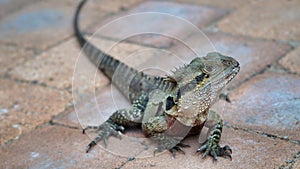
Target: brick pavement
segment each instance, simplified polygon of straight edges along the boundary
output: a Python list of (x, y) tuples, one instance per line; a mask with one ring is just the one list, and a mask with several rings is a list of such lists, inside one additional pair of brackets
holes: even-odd
[[(0, 67), (0, 168), (295, 168), (300, 168), (300, 113), (299, 109), (300, 87), (300, 38), (299, 34), (300, 2), (296, 0), (281, 1), (277, 0), (238, 1), (232, 0), (221, 1), (195, 0), (157, 1), (129, 0), (125, 3), (117, 0), (91, 0), (84, 9), (81, 18), (82, 29), (86, 32), (92, 33), (100, 27), (116, 18), (137, 12), (151, 11), (162, 12), (185, 18), (203, 30), (213, 46), (207, 45), (207, 40), (199, 39), (195, 32), (191, 32), (184, 25), (168, 29), (169, 33), (180, 37), (197, 51), (214, 49), (234, 57), (241, 63), (241, 71), (228, 88), (232, 103), (227, 103), (221, 100), (213, 107), (224, 119), (225, 125), (220, 145), (229, 144), (233, 150), (233, 161), (222, 158), (215, 164), (211, 158), (202, 159), (195, 153), (197, 137), (190, 137), (185, 141), (192, 146), (186, 149), (186, 155), (178, 154), (174, 160), (167, 151), (153, 157), (151, 149), (146, 150), (137, 148), (142, 146), (141, 141), (134, 142), (134, 137), (143, 138), (141, 131), (130, 129), (121, 140), (109, 138), (107, 150), (101, 144), (87, 154), (83, 151), (94, 134), (89, 132), (86, 136), (81, 133), (82, 125), (102, 123), (116, 108), (129, 106), (128, 102), (113, 88), (109, 85), (109, 81), (99, 72), (95, 73), (95, 69), (83, 54), (77, 62), (80, 50), (73, 36), (72, 19), (74, 10), (79, 1), (60, 1), (30, 0), (25, 2), (16, 0), (0, 0)], [(116, 44), (123, 32), (136, 31), (153, 26), (151, 22), (138, 25), (125, 25), (119, 29), (112, 29), (110, 34), (97, 34), (92, 40), (98, 47), (136, 68), (152, 73), (165, 74), (176, 65), (187, 62), (195, 55), (181, 41), (159, 36), (149, 36), (133, 37)], [(72, 79), (75, 62), (84, 72), (72, 93)], [(154, 18), (154, 28), (166, 22), (160, 18)], [(72, 94), (75, 99), (81, 103), (72, 102)], [(78, 96), (76, 92), (87, 94)], [(98, 113), (99, 107), (104, 114)], [(74, 103), (78, 114), (74, 111)]]

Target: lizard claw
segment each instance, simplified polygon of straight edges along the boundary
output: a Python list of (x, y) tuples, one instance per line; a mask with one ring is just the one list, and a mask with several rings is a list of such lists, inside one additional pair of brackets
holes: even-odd
[(167, 149), (172, 153), (173, 158), (177, 157), (176, 156), (176, 152), (179, 152), (185, 155), (185, 151), (181, 148), (191, 147), (190, 146), (181, 142), (179, 143), (173, 147), (172, 148), (168, 148), (163, 145), (158, 146), (160, 147), (155, 148), (154, 155), (155, 157), (155, 154), (163, 151)]
[(200, 153), (204, 151), (204, 155), (203, 153), (202, 158), (204, 158), (208, 155), (212, 156), (215, 162), (216, 161), (218, 160), (218, 156), (225, 157), (231, 158), (229, 159), (232, 160), (231, 153), (232, 155), (232, 151), (231, 148), (227, 145), (223, 147), (221, 147), (216, 143), (212, 141), (209, 140), (205, 142), (201, 147), (197, 149), (197, 153)]
[(112, 122), (108, 121), (106, 121), (106, 122), (99, 126), (88, 126), (82, 130), (84, 134), (87, 129), (93, 129), (97, 131), (99, 131), (98, 135), (94, 140), (89, 143), (86, 149), (86, 153), (88, 153), (91, 149), (93, 147), (99, 142), (102, 140), (103, 140), (105, 148), (107, 145), (107, 143), (108, 139), (111, 135), (120, 139), (121, 139), (121, 135), (122, 135), (121, 131), (124, 131), (124, 127), (122, 126), (120, 126)]

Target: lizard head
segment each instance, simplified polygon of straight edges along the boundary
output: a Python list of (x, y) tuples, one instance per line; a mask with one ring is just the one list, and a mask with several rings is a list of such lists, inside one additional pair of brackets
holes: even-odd
[(219, 53), (215, 52), (207, 54), (207, 56), (193, 59), (189, 64), (184, 67), (177, 70), (172, 77), (176, 82), (178, 89), (177, 100), (178, 98), (177, 108), (178, 112), (177, 119), (183, 123), (187, 125), (193, 125), (196, 123), (195, 120), (200, 124), (205, 121), (206, 117), (206, 113), (208, 109), (217, 99), (222, 89), (233, 79), (240, 69), (239, 64), (234, 58), (227, 56), (222, 55)]
[(185, 89), (189, 85), (188, 89), (192, 89), (196, 87), (200, 88), (205, 86), (209, 84), (213, 85), (217, 85), (220, 89), (224, 87), (227, 83), (231, 81), (239, 71), (240, 67), (238, 62), (234, 58), (227, 56), (221, 54), (216, 52), (209, 53), (204, 57), (198, 57), (194, 59), (186, 66), (181, 68), (174, 72), (172, 76), (173, 80), (177, 82), (178, 86), (181, 87), (185, 86)]
[(216, 52), (212, 52), (214, 53), (208, 53), (207, 56), (201, 58), (197, 58), (193, 60), (192, 61), (189, 66), (190, 66), (194, 73), (195, 72), (199, 72), (204, 75), (198, 75), (197, 73), (193, 75), (196, 80), (200, 81), (200, 77), (204, 76), (205, 80), (203, 80), (201, 82), (204, 87), (207, 83), (208, 84), (214, 85), (216, 89), (222, 89), (227, 84), (236, 76), (240, 69), (239, 64), (234, 58), (227, 56), (221, 54)]

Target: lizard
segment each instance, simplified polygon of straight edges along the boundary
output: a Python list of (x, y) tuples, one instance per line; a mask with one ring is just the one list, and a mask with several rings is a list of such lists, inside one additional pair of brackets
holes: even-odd
[(172, 75), (163, 77), (149, 75), (139, 71), (129, 66), (99, 49), (86, 39), (79, 28), (79, 14), (86, 1), (86, 0), (81, 1), (76, 10), (73, 23), (75, 34), (80, 45), (87, 56), (97, 67), (106, 76), (111, 80), (113, 77), (117, 81), (112, 81), (117, 88), (127, 97), (132, 104), (130, 108), (120, 109), (114, 112), (104, 123), (97, 126), (87, 126), (83, 129), (83, 133), (89, 129), (95, 129), (99, 134), (88, 145), (86, 149), (87, 154), (98, 142), (103, 141), (105, 146), (109, 137), (114, 136), (121, 138), (126, 126), (135, 124), (141, 127), (143, 133), (157, 143), (158, 147), (155, 149), (154, 154), (168, 149), (175, 157), (176, 152), (184, 153), (183, 148), (190, 146), (183, 143), (185, 137), (194, 130), (198, 135), (204, 126), (209, 128), (206, 141), (202, 143), (196, 151), (198, 153), (203, 153), (201, 157), (212, 156), (214, 160), (218, 160), (218, 156), (231, 158), (232, 150), (228, 145), (221, 147), (219, 143), (221, 136), (223, 125), (223, 121), (218, 114), (209, 108), (218, 100), (218, 96), (229, 82), (237, 75), (240, 69), (239, 62), (232, 57), (223, 55), (217, 52), (212, 52), (203, 57), (196, 57), (188, 64), (175, 70)]

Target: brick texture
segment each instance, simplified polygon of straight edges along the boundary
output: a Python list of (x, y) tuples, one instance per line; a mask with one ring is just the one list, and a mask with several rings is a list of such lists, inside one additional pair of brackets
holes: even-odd
[(226, 121), (231, 125), (254, 130), (280, 136), (287, 136), (288, 139), (300, 140), (299, 134), (300, 128), (299, 100), (300, 86), (299, 87), (300, 81), (299, 76), (282, 73), (267, 72), (257, 76), (234, 91), (229, 95), (232, 100), (231, 104), (222, 101), (215, 106), (218, 111), (224, 119)]
[(9, 45), (1, 45), (0, 48), (1, 57), (0, 58), (0, 68), (1, 66), (0, 73), (1, 75), (6, 74), (13, 69), (19, 66), (29, 59), (32, 59), (34, 55), (34, 51), (30, 50), (24, 49), (23, 48)]
[(259, 38), (274, 39), (300, 41), (300, 21), (299, 23), (300, 15), (299, 11), (300, 9), (300, 1), (294, 0), (288, 1), (274, 0), (258, 0), (251, 3), (243, 8), (241, 8), (234, 12), (228, 17), (224, 18), (222, 21), (218, 23), (218, 27), (223, 31), (231, 33), (235, 33), (254, 37)]
[[(196, 6), (171, 2), (149, 1), (141, 4), (124, 13), (110, 17), (101, 23), (96, 27), (90, 31), (97, 34), (98, 36), (102, 36), (124, 40), (125, 39), (131, 42), (165, 48), (170, 46), (174, 39), (174, 37), (181, 39), (186, 37), (192, 33), (191, 31), (196, 28), (188, 22), (190, 22), (196, 26), (202, 28), (210, 23), (212, 23), (226, 13), (225, 10), (204, 6)], [(143, 12), (156, 12), (146, 16), (142, 14), (136, 14)], [(128, 15), (131, 15), (131, 19), (126, 20)], [(158, 14), (168, 14), (168, 16), (163, 16)], [(164, 34), (167, 36), (161, 36), (158, 34)], [(156, 26), (160, 24), (160, 27)]]
[(283, 58), (278, 62), (284, 67), (290, 70), (291, 72), (295, 73), (300, 74), (300, 47), (297, 48), (289, 53)]
[(217, 0), (179, 0), (176, 2), (187, 3), (198, 5), (204, 5), (211, 6), (223, 9), (233, 9), (240, 8), (247, 5), (252, 1), (248, 0), (225, 0), (221, 1)]
[(225, 127), (222, 136), (221, 145), (227, 144), (231, 146), (233, 152), (232, 157), (232, 162), (228, 159), (223, 158), (219, 158), (217, 163), (213, 162), (212, 158), (208, 157), (205, 159), (201, 159), (201, 154), (197, 155), (195, 152), (198, 147), (197, 138), (193, 137), (186, 140), (185, 143), (187, 143), (192, 147), (184, 149), (186, 153), (185, 155), (178, 153), (175, 159), (171, 156), (170, 152), (166, 151), (153, 157), (137, 159), (127, 163), (123, 168), (168, 168), (166, 169), (177, 168), (181, 169), (190, 168), (211, 168), (215, 169), (232, 168), (244, 168), (248, 169), (257, 168), (275, 168), (280, 165), (289, 158), (293, 158), (291, 154), (296, 152), (300, 150), (300, 147), (287, 142), (264, 137), (254, 134), (247, 133), (226, 128)]
[[(69, 37), (73, 34), (72, 22), (75, 9), (79, 1), (66, 0), (66, 1), (55, 0), (51, 1), (43, 1), (32, 4), (27, 6), (23, 8), (17, 12), (7, 16), (3, 18), (0, 22), (0, 42), (11, 43), (19, 45), (25, 47), (41, 50), (45, 49)], [(84, 11), (83, 9), (84, 15), (82, 15), (80, 24), (83, 28), (92, 24), (96, 20), (100, 20), (106, 13), (87, 6)], [(87, 10), (87, 8), (94, 9), (92, 10)]]
[(16, 142), (0, 150), (0, 160), (1, 158), (0, 168), (70, 168), (116, 168), (122, 165), (127, 159), (123, 157), (119, 157), (99, 148), (94, 148), (92, 153), (86, 154), (85, 149), (90, 140), (86, 135), (83, 135), (81, 131), (63, 127), (45, 126), (47, 127), (40, 128), (23, 137), (19, 142)]
[[(283, 55), (289, 51), (291, 47), (289, 45), (277, 43), (270, 41), (264, 41), (237, 36), (228, 35), (223, 33), (204, 32), (209, 39), (205, 41), (203, 40), (196, 44), (191, 47), (178, 43), (178, 44), (170, 49), (176, 56), (182, 59), (185, 63), (189, 63), (192, 58), (197, 57), (193, 51), (197, 51), (200, 55), (200, 57), (205, 55), (210, 52), (217, 51), (225, 55), (231, 56), (238, 60), (241, 68), (239, 73), (229, 85), (229, 87), (235, 87), (237, 86), (257, 73), (265, 69), (269, 65), (274, 63)], [(184, 42), (192, 44), (199, 41), (197, 38), (201, 35), (193, 35), (188, 38), (184, 40)], [(164, 62), (168, 63), (167, 60)]]
[(30, 84), (24, 83), (17, 83), (13, 81), (1, 79), (0, 96), (0, 105), (1, 109), (0, 118), (0, 133), (1, 137), (0, 141), (1, 145), (9, 140), (14, 139), (23, 134), (33, 129), (37, 126), (47, 122), (54, 116), (64, 111), (66, 107), (70, 104), (71, 99), (71, 95), (65, 91), (61, 91)]

